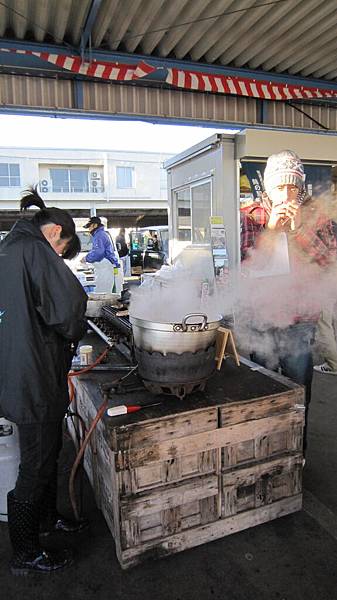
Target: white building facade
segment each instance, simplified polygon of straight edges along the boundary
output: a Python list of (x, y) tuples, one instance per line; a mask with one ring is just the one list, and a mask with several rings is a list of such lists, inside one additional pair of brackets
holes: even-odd
[(149, 213), (153, 215), (167, 213), (168, 204), (167, 195), (167, 177), (162, 163), (173, 155), (169, 154), (145, 152), (89, 150), (41, 148), (0, 147), (0, 214), (10, 216), (11, 212), (18, 210), (21, 191), (32, 185), (37, 185), (40, 193), (47, 205), (66, 209), (78, 216), (96, 214), (110, 216), (126, 214), (124, 216)]

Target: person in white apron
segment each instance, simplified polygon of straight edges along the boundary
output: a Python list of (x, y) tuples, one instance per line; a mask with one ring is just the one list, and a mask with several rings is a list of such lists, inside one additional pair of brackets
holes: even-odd
[(83, 262), (89, 263), (93, 265), (95, 270), (95, 293), (110, 293), (113, 291), (115, 282), (115, 270), (117, 270), (117, 275), (120, 268), (118, 256), (114, 250), (110, 236), (105, 230), (100, 218), (96, 216), (92, 216), (84, 227), (89, 230), (93, 238), (93, 243), (91, 251), (84, 257)]

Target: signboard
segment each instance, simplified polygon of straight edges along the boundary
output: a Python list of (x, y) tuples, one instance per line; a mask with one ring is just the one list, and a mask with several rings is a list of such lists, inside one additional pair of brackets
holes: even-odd
[(210, 216), (211, 236), (211, 242), (214, 270), (216, 282), (220, 284), (224, 284), (228, 282), (228, 263), (229, 265), (227, 246), (226, 233), (224, 225), (223, 218), (218, 216)]

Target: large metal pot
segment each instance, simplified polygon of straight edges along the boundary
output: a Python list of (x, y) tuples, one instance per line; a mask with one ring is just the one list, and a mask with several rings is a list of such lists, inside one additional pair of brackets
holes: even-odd
[(216, 332), (221, 322), (221, 316), (215, 321), (208, 322), (206, 314), (192, 313), (186, 315), (180, 323), (154, 322), (130, 316), (130, 321), (132, 325), (135, 346), (148, 352), (158, 352), (164, 355), (171, 353), (182, 354), (185, 352), (195, 352), (199, 350), (206, 349), (210, 346), (215, 343)]

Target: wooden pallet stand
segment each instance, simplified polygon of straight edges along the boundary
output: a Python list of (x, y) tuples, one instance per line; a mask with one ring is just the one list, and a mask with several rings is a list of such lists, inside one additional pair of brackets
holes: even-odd
[[(183, 401), (165, 399), (163, 407), (126, 416), (114, 418), (105, 417), (99, 422), (85, 454), (84, 465), (94, 491), (97, 503), (102, 511), (115, 542), (117, 556), (122, 568), (128, 568), (149, 558), (166, 556), (222, 537), (302, 509), (302, 437), (304, 420), (303, 405), (304, 392), (302, 387), (264, 369), (255, 370), (242, 358), (240, 370), (231, 362), (225, 361), (220, 372), (212, 378), (205, 393)], [(77, 394), (75, 407), (89, 428), (101, 402), (97, 383), (92, 379), (81, 378), (75, 381)], [(257, 381), (261, 383), (260, 392), (251, 393)]]

